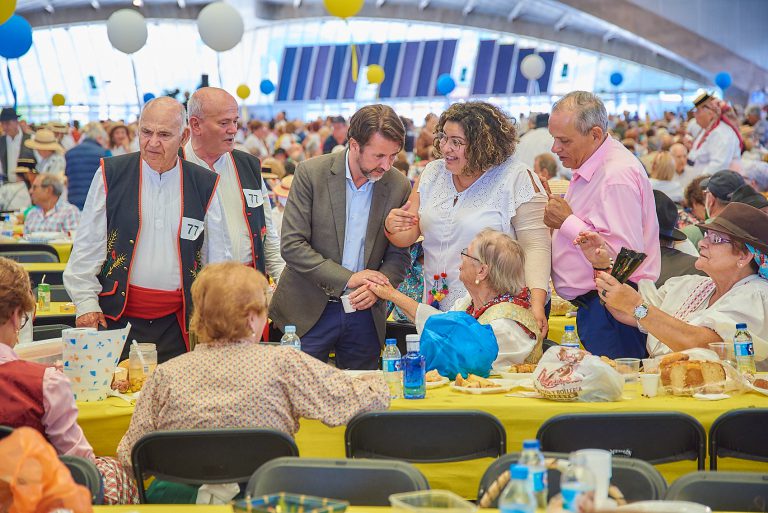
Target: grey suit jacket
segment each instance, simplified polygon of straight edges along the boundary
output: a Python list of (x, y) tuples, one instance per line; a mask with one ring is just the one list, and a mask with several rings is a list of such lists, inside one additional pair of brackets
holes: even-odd
[[(4, 169), (7, 167), (8, 149), (6, 136), (0, 136), (0, 175), (5, 175), (5, 181), (9, 181), (11, 182), (16, 181), (15, 165), (13, 169)], [(27, 148), (24, 144), (25, 141), (32, 137), (28, 134), (24, 133), (22, 136), (21, 149), (20, 147), (19, 158), (30, 158), (35, 159), (33, 149)]]
[[(283, 216), (281, 240), (281, 253), (286, 264), (270, 305), (270, 317), (281, 330), (288, 324), (296, 325), (298, 336), (305, 334), (319, 319), (331, 296), (340, 297), (353, 272), (341, 266), (346, 224), (346, 152), (320, 156), (301, 163), (297, 167)], [(365, 268), (381, 271), (396, 288), (400, 284), (410, 263), (409, 248), (398, 248), (390, 244), (383, 231), (383, 222), (390, 210), (402, 206), (410, 194), (410, 183), (397, 169), (392, 168), (374, 185), (364, 248)], [(386, 302), (380, 300), (371, 309), (381, 344), (383, 342), (386, 325)]]

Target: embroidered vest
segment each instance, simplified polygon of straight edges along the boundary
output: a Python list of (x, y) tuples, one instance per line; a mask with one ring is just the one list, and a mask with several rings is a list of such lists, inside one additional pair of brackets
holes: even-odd
[(15, 428), (25, 426), (30, 427), (45, 435), (45, 431), (42, 419), (44, 412), (43, 387), (43, 378), (46, 367), (36, 363), (17, 360), (0, 365), (0, 388), (3, 392), (3, 398), (0, 402), (0, 424)]
[(524, 326), (529, 330), (536, 335), (536, 342), (534, 347), (529, 356), (525, 359), (524, 363), (537, 363), (540, 359), (542, 355), (542, 339), (541, 334), (534, 317), (530, 310), (509, 302), (502, 302), (490, 307), (477, 319), (480, 324), (489, 324), (493, 321), (499, 319), (510, 319)]
[[(264, 255), (264, 248), (266, 236), (266, 228), (264, 208), (270, 208), (269, 199), (262, 196), (262, 179), (259, 159), (249, 153), (234, 149), (229, 155), (235, 168), (238, 181), (238, 187), (242, 192), (241, 200), (244, 219), (249, 230), (252, 254), (252, 266), (266, 275)], [(184, 146), (179, 151), (180, 157), (185, 158)]]
[[(128, 285), (135, 245), (141, 230), (141, 155), (137, 152), (121, 156), (103, 159), (101, 167), (106, 192), (107, 236), (106, 258), (98, 277), (103, 289), (99, 296), (99, 303), (106, 318), (118, 320), (124, 312), (128, 291)], [(207, 210), (213, 198), (219, 177), (215, 173), (180, 158), (182, 188), (181, 193), (181, 215), (178, 244), (184, 319), (188, 327), (191, 305), (191, 285), (201, 268), (201, 254), (204, 238), (202, 226)]]

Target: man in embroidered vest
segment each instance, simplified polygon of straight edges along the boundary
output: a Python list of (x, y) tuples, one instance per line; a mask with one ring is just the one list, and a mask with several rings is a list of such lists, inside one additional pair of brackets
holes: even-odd
[(286, 264), (280, 255), (279, 237), (273, 223), (267, 188), (261, 176), (259, 159), (248, 153), (233, 149), (238, 126), (238, 104), (234, 97), (221, 88), (206, 87), (197, 90), (190, 98), (188, 104), (188, 113), (191, 138), (182, 148), (182, 157), (189, 161), (211, 170), (220, 176), (219, 192), (232, 246), (233, 259), (253, 267), (277, 280)]
[[(385, 236), (383, 222), (388, 212), (405, 204), (410, 192), (410, 183), (392, 164), (405, 142), (405, 128), (393, 109), (384, 105), (368, 105), (357, 112), (350, 121), (349, 146), (346, 151), (319, 156), (298, 164), (283, 216), (281, 250), (286, 266), (270, 305), (270, 315), (278, 329), (293, 324), (302, 340), (302, 350), (326, 362), (331, 349), (335, 347), (337, 368), (346, 369), (377, 369), (386, 323), (386, 302), (379, 300), (366, 284), (370, 281), (382, 284), (389, 282), (397, 288), (410, 264), (409, 248), (400, 249), (390, 244)], [(349, 294), (349, 302), (356, 310), (346, 314), (339, 299)]]
[[(71, 257), (64, 273), (64, 284), (76, 306), (76, 326), (120, 328), (130, 321), (132, 328), (128, 340), (156, 343), (160, 363), (189, 350), (188, 325), (191, 305), (190, 288), (203, 263), (230, 259), (229, 241), (217, 190), (218, 175), (178, 157), (179, 148), (188, 138), (185, 109), (179, 102), (168, 97), (161, 97), (147, 103), (139, 120), (140, 151), (103, 160), (91, 183)], [(125, 345), (123, 358), (127, 355), (130, 343)]]

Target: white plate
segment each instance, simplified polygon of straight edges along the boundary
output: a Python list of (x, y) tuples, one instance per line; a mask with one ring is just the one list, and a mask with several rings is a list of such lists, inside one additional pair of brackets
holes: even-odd
[(457, 386), (455, 383), (451, 383), (451, 388), (455, 391), (472, 394), (494, 394), (505, 393), (511, 390), (517, 386), (517, 382), (513, 380), (501, 379), (489, 379), (500, 386), (492, 388), (470, 388)]
[(707, 506), (691, 502), (681, 501), (640, 501), (618, 507), (615, 511), (628, 511), (644, 513), (711, 513), (711, 509)]
[(441, 379), (437, 381), (426, 381), (426, 389), (432, 389), (441, 387), (449, 383), (451, 381), (446, 377), (441, 376)]
[(512, 380), (533, 379), (533, 373), (517, 373), (501, 371), (495, 371), (503, 378)]

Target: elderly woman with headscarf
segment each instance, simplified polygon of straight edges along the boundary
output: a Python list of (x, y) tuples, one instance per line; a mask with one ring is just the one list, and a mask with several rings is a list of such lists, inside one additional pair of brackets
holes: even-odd
[(671, 278), (658, 290), (649, 280), (640, 280), (638, 292), (628, 285), (620, 283), (607, 272), (596, 270), (609, 268), (612, 263), (600, 235), (591, 232), (581, 233), (577, 242), (596, 271), (596, 283), (598, 291), (612, 315), (624, 324), (637, 325), (648, 333), (647, 346), (650, 357), (696, 347), (706, 347), (711, 342), (732, 341), (738, 323), (746, 323), (753, 337), (756, 360), (763, 361), (768, 357), (768, 220), (768, 214), (745, 204), (731, 203), (709, 223), (697, 225), (705, 232), (699, 244), (700, 256), (695, 264), (706, 276), (689, 275)]
[[(494, 366), (537, 362), (542, 352), (542, 336), (530, 305), (530, 294), (525, 285), (524, 272), (525, 257), (521, 245), (508, 234), (490, 229), (485, 229), (478, 234), (460, 254), (459, 278), (468, 293), (453, 304), (451, 311), (465, 311), (480, 323), (490, 325), (496, 338), (498, 353)], [(425, 303), (419, 303), (389, 285), (379, 285), (371, 282), (368, 286), (378, 297), (390, 301), (400, 308), (416, 326), (419, 333), (423, 331), (428, 318), (443, 312)]]

